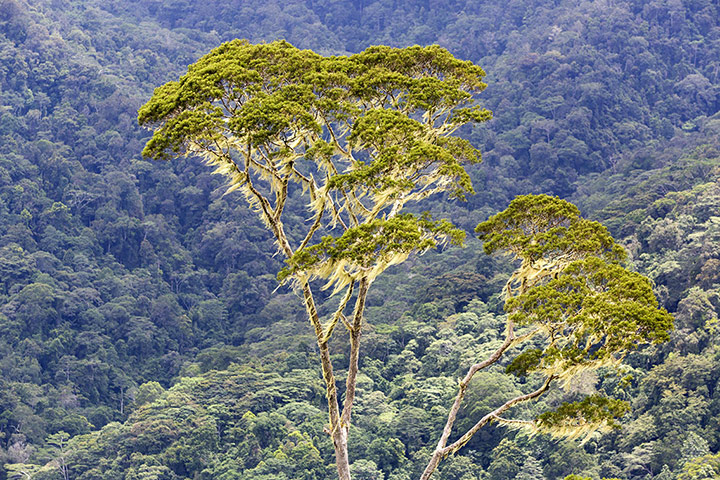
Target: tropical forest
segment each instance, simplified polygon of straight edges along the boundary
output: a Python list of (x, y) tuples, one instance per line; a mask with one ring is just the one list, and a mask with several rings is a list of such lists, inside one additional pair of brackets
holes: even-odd
[(0, 480), (710, 480), (720, 476), (720, 1), (707, 0), (0, 0)]

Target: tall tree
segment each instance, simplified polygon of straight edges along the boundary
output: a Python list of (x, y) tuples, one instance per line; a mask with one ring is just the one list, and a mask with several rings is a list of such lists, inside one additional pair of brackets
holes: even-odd
[[(485, 88), (482, 68), (457, 59), (439, 46), (403, 48), (373, 47), (353, 56), (324, 57), (281, 41), (258, 45), (239, 40), (223, 44), (189, 67), (186, 75), (157, 89), (150, 101), (139, 110), (139, 122), (155, 129), (142, 154), (160, 160), (182, 155), (199, 156), (230, 180), (229, 191), (240, 190), (275, 238), (279, 251), (287, 258), (287, 266), (279, 275), (280, 280), (291, 283), (300, 293), (316, 337), (326, 389), (329, 418), (328, 432), (332, 437), (340, 480), (350, 479), (347, 443), (359, 363), (360, 341), (367, 292), (374, 279), (388, 267), (445, 242), (461, 243), (465, 235), (448, 221), (404, 213), (407, 204), (444, 191), (459, 199), (473, 189), (464, 165), (480, 162), (480, 153), (466, 141), (452, 135), (461, 125), (491, 119), (491, 112), (476, 104), (475, 96)], [(345, 394), (341, 409), (328, 343), (340, 322), (349, 334), (350, 352)], [(326, 322), (319, 316), (311, 281), (321, 279), (340, 296), (339, 304)], [(309, 210), (311, 218), (305, 225), (294, 225), (291, 236), (286, 225), (288, 212), (303, 209)]]
[[(490, 357), (471, 366), (460, 385), (441, 437), (421, 478), (427, 480), (442, 459), (462, 448), (479, 430), (492, 421), (518, 428), (565, 437), (575, 438), (616, 426), (615, 419), (625, 414), (628, 408), (627, 403), (595, 394), (573, 403), (564, 403), (532, 420), (505, 418), (504, 414), (516, 405), (538, 398), (555, 383), (566, 384), (576, 375), (589, 369), (620, 364), (627, 353), (643, 344), (667, 341), (674, 321), (665, 309), (659, 308), (648, 279), (621, 266), (626, 254), (600, 223), (581, 218), (577, 207), (561, 199), (544, 195), (518, 196), (505, 210), (477, 226), (476, 231), (484, 242), (485, 253), (504, 252), (520, 263), (505, 286), (507, 321), (505, 341)], [(473, 426), (448, 445), (454, 423), (469, 384), (475, 373), (497, 362), (511, 346), (518, 346), (532, 338), (533, 348), (526, 348), (507, 364), (506, 371), (523, 377), (534, 375), (537, 388), (533, 391), (512, 397), (477, 421)]]

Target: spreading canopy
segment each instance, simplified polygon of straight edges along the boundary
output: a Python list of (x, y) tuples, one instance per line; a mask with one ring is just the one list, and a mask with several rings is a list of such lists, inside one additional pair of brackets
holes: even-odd
[[(666, 309), (660, 308), (647, 278), (622, 266), (627, 255), (600, 223), (582, 218), (576, 206), (559, 198), (546, 195), (517, 196), (504, 211), (479, 224), (476, 229), (487, 253), (503, 252), (520, 261), (507, 286), (505, 308), (511, 328), (526, 328), (525, 339), (533, 338), (538, 346), (522, 352), (508, 364), (507, 371), (522, 376), (535, 372), (550, 378), (567, 382), (580, 371), (618, 364), (631, 351), (643, 344), (667, 342), (674, 321)], [(614, 425), (613, 418), (624, 413), (625, 409), (619, 401), (590, 397), (576, 404), (567, 404), (543, 415), (531, 426), (550, 433), (573, 436)]]
[[(649, 280), (622, 267), (625, 253), (601, 224), (582, 218), (577, 207), (559, 198), (546, 195), (526, 195), (515, 198), (506, 209), (478, 225), (476, 230), (488, 255), (499, 251), (520, 262), (505, 287), (507, 325), (505, 341), (485, 360), (472, 364), (462, 379), (441, 436), (420, 479), (428, 480), (444, 458), (465, 446), (476, 433), (492, 421), (512, 427), (525, 429), (532, 434), (542, 432), (557, 436), (574, 438), (617, 427), (616, 420), (629, 410), (628, 403), (598, 394), (589, 396), (578, 402), (564, 403), (532, 420), (511, 419), (503, 416), (516, 405), (536, 399), (548, 391), (553, 382), (562, 381), (566, 384), (581, 371), (619, 363), (628, 352), (642, 344), (666, 341), (672, 328), (672, 317), (663, 309), (659, 309)], [(456, 419), (469, 385), (476, 373), (496, 363), (513, 348), (532, 341), (532, 347), (520, 353), (506, 365), (506, 371), (520, 376), (535, 376), (528, 384), (535, 384), (536, 390), (512, 397), (480, 418), (454, 441), (450, 441)]]
[[(451, 136), (461, 125), (491, 119), (491, 112), (476, 104), (475, 96), (485, 88), (483, 70), (470, 62), (458, 60), (439, 46), (402, 48), (372, 47), (357, 55), (325, 57), (282, 41), (256, 45), (238, 39), (222, 45), (189, 67), (186, 75), (157, 89), (151, 100), (139, 110), (139, 123), (155, 128), (142, 154), (159, 160), (180, 155), (199, 155), (230, 179), (230, 190), (240, 189), (278, 239), (279, 247), (291, 261), (283, 276), (323, 277), (341, 287), (370, 271), (374, 276), (414, 251), (421, 251), (443, 241), (461, 241), (460, 232), (424, 218), (405, 215), (401, 220), (394, 220), (408, 203), (442, 191), (461, 198), (473, 189), (464, 165), (480, 162), (480, 153), (465, 140)], [(307, 205), (312, 215), (304, 239), (292, 246), (281, 230), (281, 216), (293, 182), (309, 194)], [(348, 238), (366, 235), (372, 230), (376, 247), (359, 256), (357, 250), (340, 251)], [(336, 235), (312, 247), (311, 239), (319, 228), (340, 227), (342, 239)], [(405, 232), (400, 243), (396, 234)]]

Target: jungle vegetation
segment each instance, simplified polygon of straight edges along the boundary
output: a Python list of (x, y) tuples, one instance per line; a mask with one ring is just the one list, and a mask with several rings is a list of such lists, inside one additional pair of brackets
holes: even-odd
[[(336, 475), (333, 442), (322, 430), (328, 422), (325, 383), (316, 362), (317, 340), (289, 283), (279, 288), (276, 273), (286, 266), (258, 215), (242, 204), (240, 193), (225, 195), (226, 180), (192, 158), (153, 163), (140, 156), (150, 134), (136, 124), (137, 112), (158, 86), (178, 77), (211, 48), (235, 38), (268, 43), (281, 38), (319, 54), (352, 56), (377, 43), (398, 47), (436, 44), (486, 70), (482, 106), (494, 112), (494, 119), (457, 129), (456, 135), (483, 150), (483, 162), (466, 168), (476, 192), (464, 201), (429, 197), (407, 211), (417, 216), (425, 210), (467, 232), (466, 248), (431, 250), (384, 271), (368, 292), (348, 449), (352, 478), (419, 478), (433, 452), (462, 378), (477, 360), (487, 358), (503, 344), (507, 320), (502, 293), (516, 266), (505, 257), (485, 255), (472, 230), (522, 194), (560, 195), (578, 206), (587, 220), (601, 222), (628, 254), (626, 270), (649, 277), (660, 303), (676, 320), (669, 341), (627, 354), (625, 368), (588, 370), (566, 389), (558, 389), (518, 408), (518, 418), (531, 419), (564, 403), (599, 394), (623, 400), (632, 406), (615, 432), (563, 442), (492, 422), (438, 467), (439, 479), (606, 478), (704, 478), (717, 474), (719, 444), (718, 361), (719, 258), (718, 31), (717, 6), (711, 1), (519, 2), (255, 2), (0, 0), (0, 408), (0, 478), (280, 478), (332, 478)], [(476, 374), (455, 421), (456, 432), (465, 431), (511, 396), (532, 390), (533, 377), (508, 375), (505, 359)], [(330, 338), (328, 352), (337, 374), (345, 375), (350, 361), (348, 342)], [(308, 210), (285, 209), (290, 239), (301, 241)], [(319, 317), (329, 321), (342, 295), (316, 289)]]

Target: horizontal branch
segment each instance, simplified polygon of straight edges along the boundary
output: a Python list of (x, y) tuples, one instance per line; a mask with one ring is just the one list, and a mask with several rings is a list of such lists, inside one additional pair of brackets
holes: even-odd
[(535, 421), (522, 420), (508, 419), (496, 416), (492, 419), (501, 424), (506, 425), (515, 426), (513, 425), (522, 426), (535, 427)]

